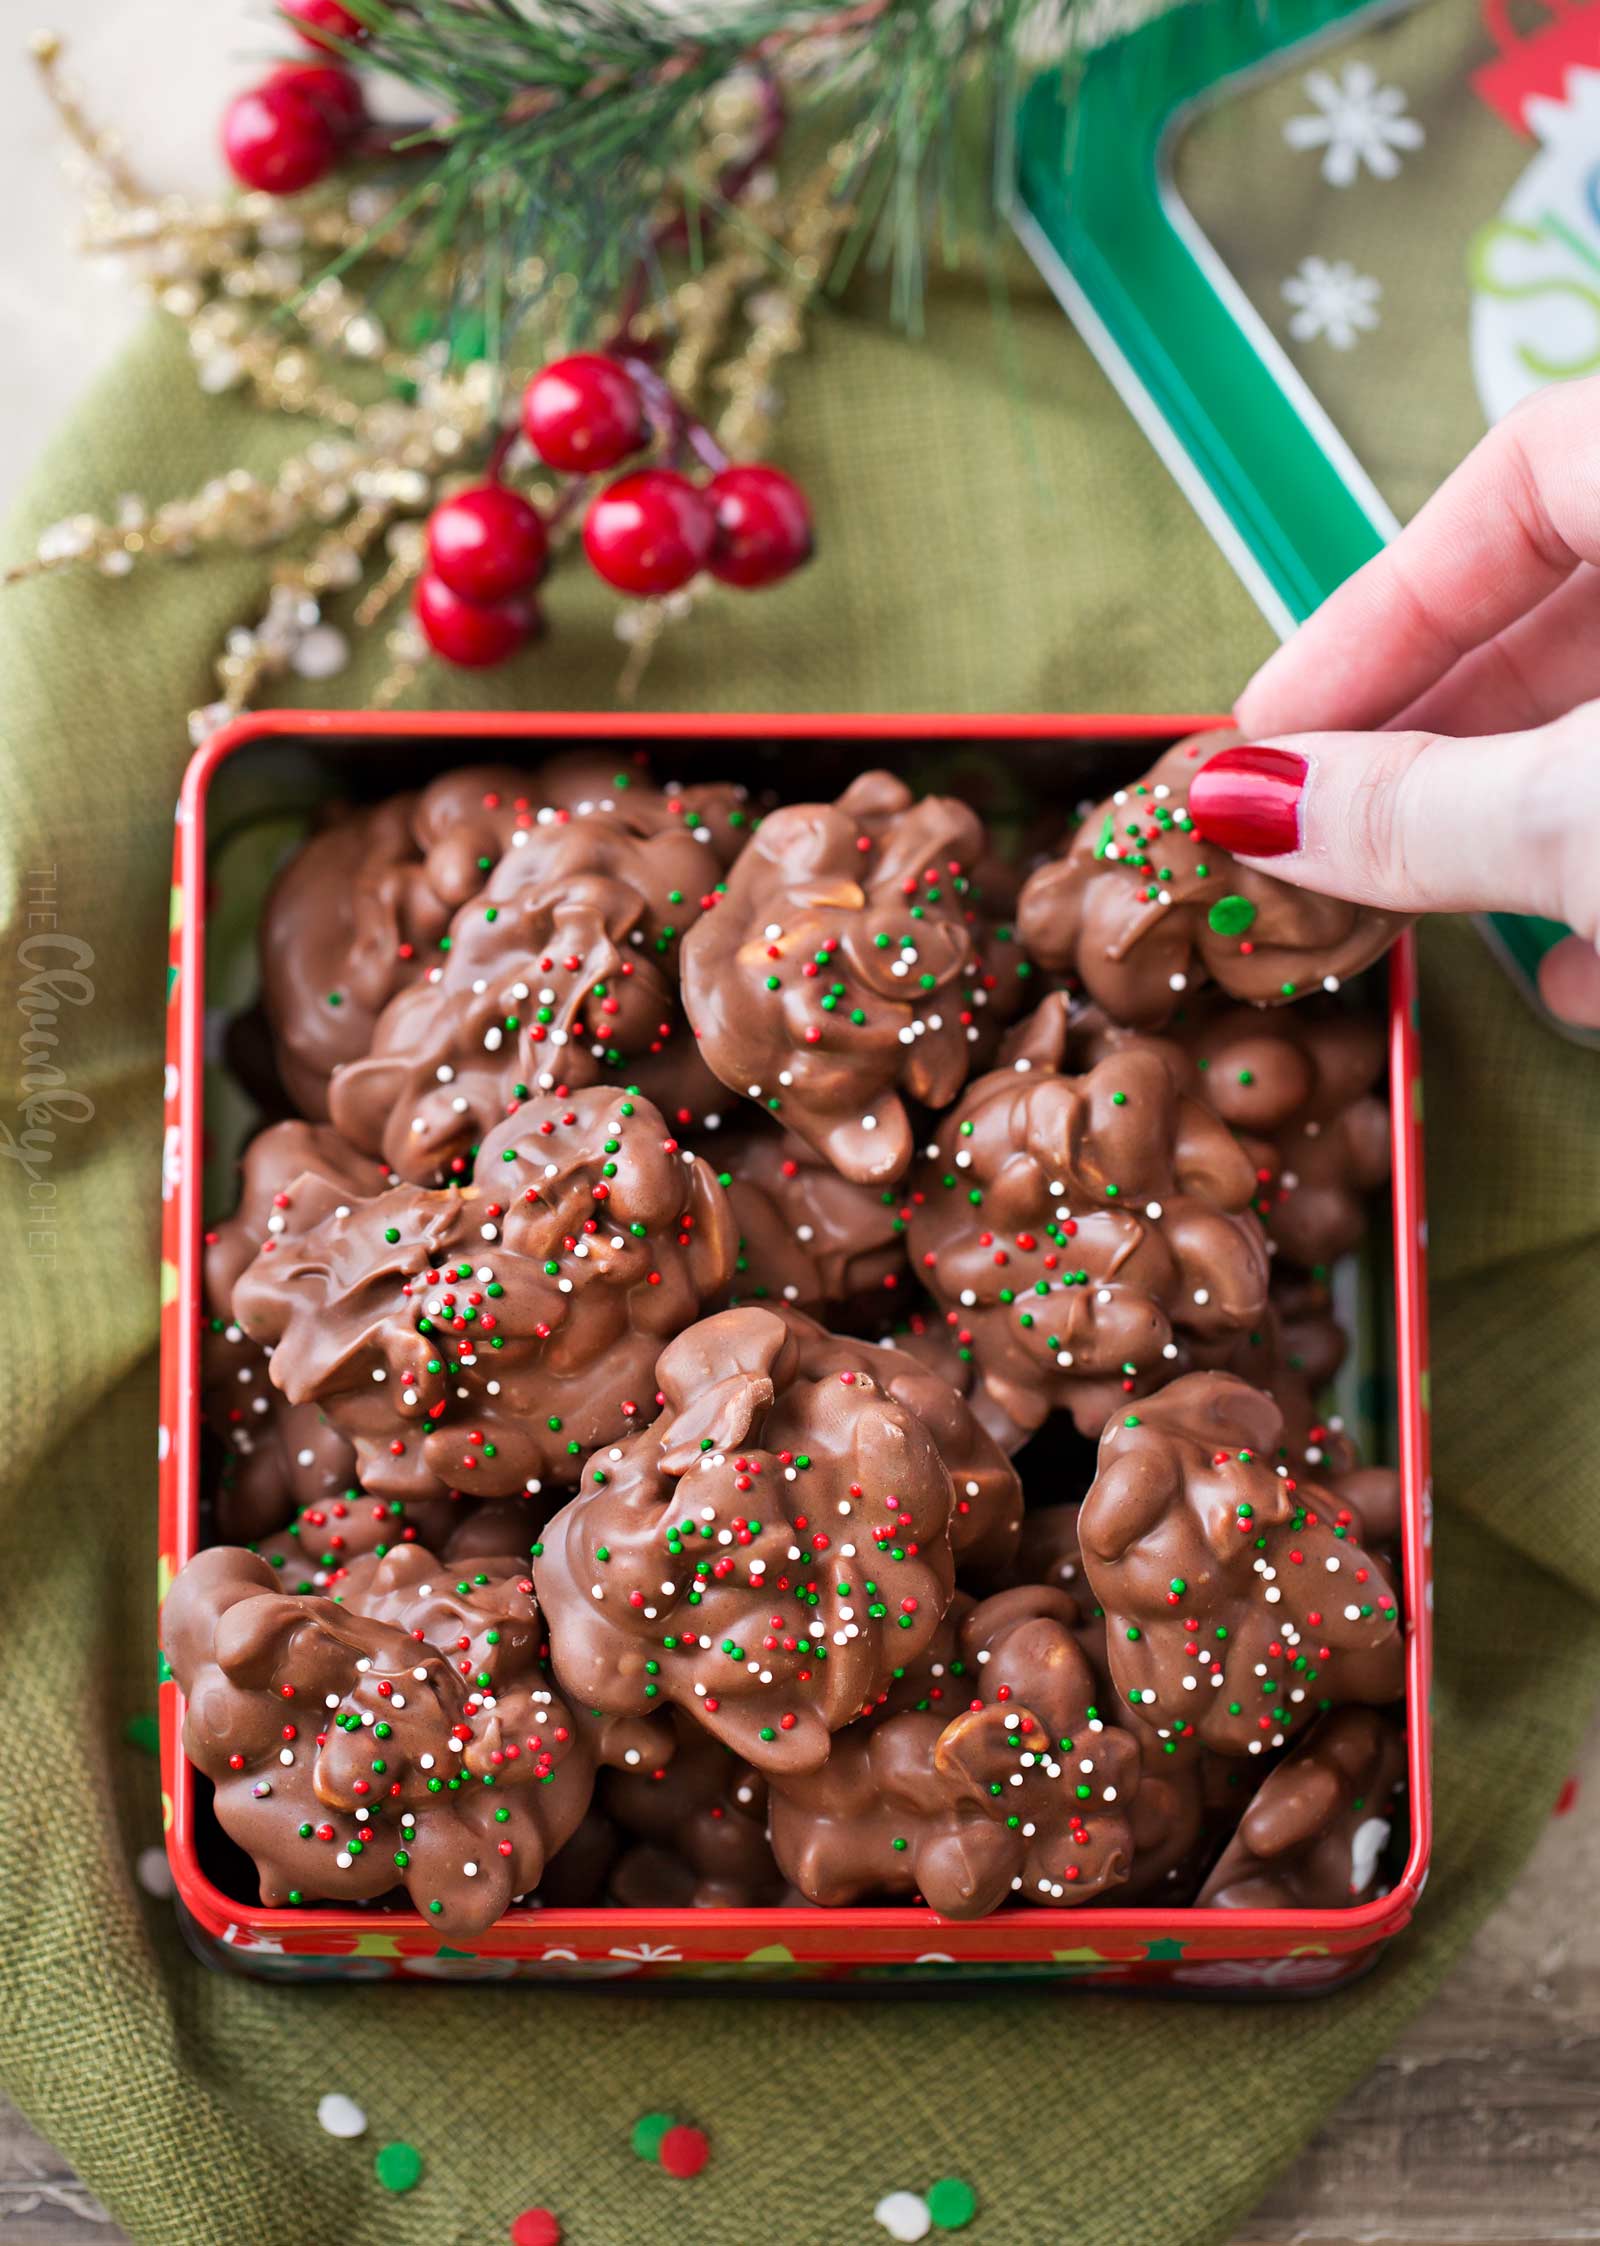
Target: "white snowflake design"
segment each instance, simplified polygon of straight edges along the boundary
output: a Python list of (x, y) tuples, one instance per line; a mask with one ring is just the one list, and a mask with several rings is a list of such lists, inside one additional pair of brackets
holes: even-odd
[(1364, 168), (1381, 181), (1394, 178), (1401, 169), (1401, 152), (1419, 149), (1426, 139), (1422, 125), (1407, 113), (1408, 97), (1399, 87), (1380, 85), (1371, 64), (1354, 60), (1346, 64), (1338, 80), (1322, 69), (1311, 72), (1303, 81), (1303, 91), (1319, 113), (1289, 118), (1284, 127), (1285, 142), (1296, 151), (1323, 148), (1322, 176), (1332, 187), (1351, 187)]
[(1359, 274), (1347, 260), (1330, 261), (1318, 256), (1307, 256), (1296, 273), (1282, 283), (1282, 295), (1295, 309), (1288, 325), (1291, 336), (1300, 343), (1324, 337), (1336, 350), (1350, 350), (1361, 332), (1378, 328), (1381, 284), (1376, 278)]

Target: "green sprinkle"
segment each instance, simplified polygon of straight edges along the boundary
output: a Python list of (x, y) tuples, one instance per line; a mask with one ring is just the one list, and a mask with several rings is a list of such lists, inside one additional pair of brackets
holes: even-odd
[(932, 2184), (925, 2195), (925, 2204), (934, 2226), (942, 2230), (960, 2230), (972, 2222), (977, 2210), (976, 2193), (966, 2181), (957, 2177), (944, 2177)]
[(640, 2158), (653, 2163), (657, 2160), (662, 2139), (675, 2124), (675, 2118), (669, 2114), (652, 2111), (640, 2117), (634, 2124), (630, 2139), (632, 2149)]
[[(420, 2180), (423, 2172), (423, 2158), (414, 2146), (403, 2140), (395, 2140), (380, 2148), (374, 2160), (375, 2173), (381, 2186), (392, 2193), (400, 2194), (412, 2190)], [(439, 1902), (430, 1903), (430, 1911), (437, 1913), (443, 1908)]]
[(1226, 936), (1244, 936), (1255, 923), (1258, 908), (1248, 899), (1238, 895), (1227, 895), (1215, 901), (1208, 912), (1208, 925), (1212, 932)]

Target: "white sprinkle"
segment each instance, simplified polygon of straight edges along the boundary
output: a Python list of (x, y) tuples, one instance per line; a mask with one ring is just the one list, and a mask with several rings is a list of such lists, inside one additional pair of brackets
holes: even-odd
[(140, 1887), (148, 1894), (158, 1899), (166, 1899), (172, 1895), (174, 1888), (173, 1876), (165, 1850), (157, 1845), (140, 1850), (136, 1860), (136, 1874)]
[(317, 2107), (317, 2120), (323, 2131), (336, 2138), (349, 2139), (363, 2135), (368, 2127), (366, 2113), (353, 2099), (341, 2093), (327, 2093), (320, 2098)]

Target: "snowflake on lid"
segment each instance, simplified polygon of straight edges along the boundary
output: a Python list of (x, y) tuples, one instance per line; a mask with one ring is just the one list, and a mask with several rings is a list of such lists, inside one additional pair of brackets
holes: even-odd
[(1376, 330), (1380, 323), (1381, 284), (1376, 278), (1360, 274), (1349, 262), (1307, 255), (1295, 273), (1283, 282), (1281, 294), (1294, 309), (1289, 322), (1289, 333), (1299, 343), (1324, 339), (1336, 350), (1347, 351), (1354, 347), (1362, 333)]
[(1369, 62), (1359, 59), (1347, 62), (1337, 77), (1321, 68), (1310, 72), (1301, 83), (1315, 113), (1292, 117), (1284, 124), (1284, 140), (1295, 151), (1323, 149), (1322, 176), (1329, 185), (1344, 189), (1356, 183), (1363, 169), (1379, 180), (1392, 180), (1401, 170), (1401, 154), (1422, 147), (1426, 135), (1420, 122), (1408, 114), (1408, 97), (1399, 87), (1382, 85)]

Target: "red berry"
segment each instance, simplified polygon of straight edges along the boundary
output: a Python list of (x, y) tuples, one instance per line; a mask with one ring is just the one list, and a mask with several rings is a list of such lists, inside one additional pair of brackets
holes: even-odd
[(362, 87), (352, 72), (329, 64), (286, 64), (271, 72), (264, 85), (268, 88), (281, 85), (291, 86), (307, 97), (325, 114), (340, 139), (352, 138), (366, 123), (367, 115)]
[(339, 52), (321, 33), (352, 43), (368, 38), (368, 27), (338, 0), (279, 0), (280, 13), (290, 19), (295, 30), (306, 44), (324, 53)]
[(706, 2166), (710, 2153), (709, 2140), (704, 2132), (689, 2125), (676, 2124), (664, 2133), (658, 2149), (658, 2159), (662, 2167), (675, 2178), (686, 2179), (699, 2174)]
[(247, 187), (279, 195), (292, 194), (312, 185), (334, 168), (341, 136), (324, 108), (294, 83), (267, 83), (237, 96), (224, 112), (222, 138), (225, 157), (236, 177)]
[(584, 524), (584, 546), (591, 563), (600, 576), (622, 592), (640, 596), (666, 594), (684, 585), (706, 565), (714, 539), (715, 521), (705, 495), (682, 475), (668, 469), (647, 469), (622, 477), (599, 493), (591, 503)]
[(435, 509), (426, 527), (430, 570), (463, 599), (480, 604), (492, 603), (526, 590), (538, 581), (547, 559), (548, 543), (543, 521), (533, 506), (518, 493), (498, 483), (486, 483), (455, 495)]
[(431, 570), (419, 577), (414, 598), (414, 612), (432, 649), (447, 661), (468, 669), (494, 666), (511, 656), (531, 637), (539, 624), (536, 605), (522, 597), (486, 604), (465, 600)]
[(645, 441), (646, 421), (641, 398), (632, 377), (617, 361), (599, 353), (579, 353), (552, 363), (531, 379), (524, 392), (522, 414), (524, 431), (541, 458), (552, 467), (577, 473), (612, 468)]
[(808, 560), (813, 550), (812, 522), (805, 495), (790, 477), (773, 467), (758, 465), (727, 467), (712, 478), (705, 491), (715, 515), (716, 537), (709, 567), (722, 582), (746, 588), (762, 587), (783, 578)]

